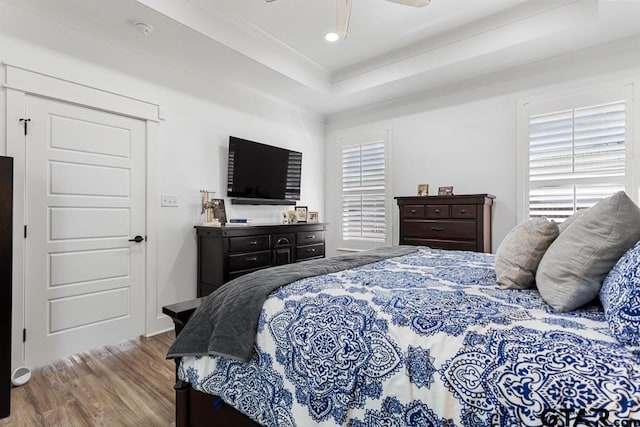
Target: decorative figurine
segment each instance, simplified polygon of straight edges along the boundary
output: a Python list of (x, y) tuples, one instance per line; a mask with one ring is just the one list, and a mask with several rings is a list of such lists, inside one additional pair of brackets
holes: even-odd
[(214, 210), (214, 203), (211, 197), (214, 193), (206, 190), (200, 190), (201, 196), (201, 215), (206, 214), (205, 222), (210, 223), (215, 221)]

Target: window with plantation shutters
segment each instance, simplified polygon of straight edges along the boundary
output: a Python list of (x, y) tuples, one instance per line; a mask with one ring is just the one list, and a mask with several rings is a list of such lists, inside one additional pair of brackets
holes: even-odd
[(622, 92), (617, 100), (615, 96), (600, 96), (600, 102), (592, 102), (599, 97), (591, 97), (587, 104), (583, 96), (563, 103), (543, 102), (528, 109), (528, 197), (527, 206), (529, 218), (546, 217), (560, 223), (577, 210), (591, 207), (602, 199), (620, 190), (625, 190), (628, 151), (627, 142), (628, 103)]
[(342, 191), (341, 210), (341, 240), (349, 246), (349, 242), (357, 241), (362, 242), (383, 243), (387, 241), (387, 224), (386, 145), (386, 141), (382, 140), (356, 144), (344, 145), (341, 150), (341, 187)]

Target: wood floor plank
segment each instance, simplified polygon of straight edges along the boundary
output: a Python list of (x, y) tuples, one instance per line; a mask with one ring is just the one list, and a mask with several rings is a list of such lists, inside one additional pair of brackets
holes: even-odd
[(173, 389), (175, 369), (174, 363), (165, 359), (165, 355), (175, 336), (173, 331), (147, 338), (142, 337), (85, 352), (59, 360), (33, 370), (31, 379), (26, 385), (11, 389), (11, 416), (0, 421), (0, 426), (24, 427), (45, 426), (58, 427), (62, 426), (85, 427), (174, 426), (174, 414), (175, 398)]

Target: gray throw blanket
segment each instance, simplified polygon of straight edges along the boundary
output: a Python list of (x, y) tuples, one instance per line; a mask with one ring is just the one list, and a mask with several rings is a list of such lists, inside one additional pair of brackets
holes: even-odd
[(238, 360), (247, 361), (252, 357), (258, 322), (264, 302), (269, 294), (280, 287), (304, 278), (332, 273), (415, 252), (418, 248), (407, 246), (383, 247), (358, 253), (285, 265), (261, 270), (242, 276), (223, 285), (207, 297), (193, 314), (168, 351), (167, 358), (175, 358), (185, 356), (217, 355)]

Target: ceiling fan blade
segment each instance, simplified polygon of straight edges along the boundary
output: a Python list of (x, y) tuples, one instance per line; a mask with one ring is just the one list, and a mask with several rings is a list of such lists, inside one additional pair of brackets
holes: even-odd
[[(386, 0), (388, 1), (404, 5), (416, 7), (422, 7), (426, 6), (430, 4), (431, 0)], [(273, 0), (269, 0), (267, 1), (271, 1)]]
[(336, 27), (338, 35), (342, 39), (346, 39), (347, 36), (351, 12), (352, 0), (336, 0)]

